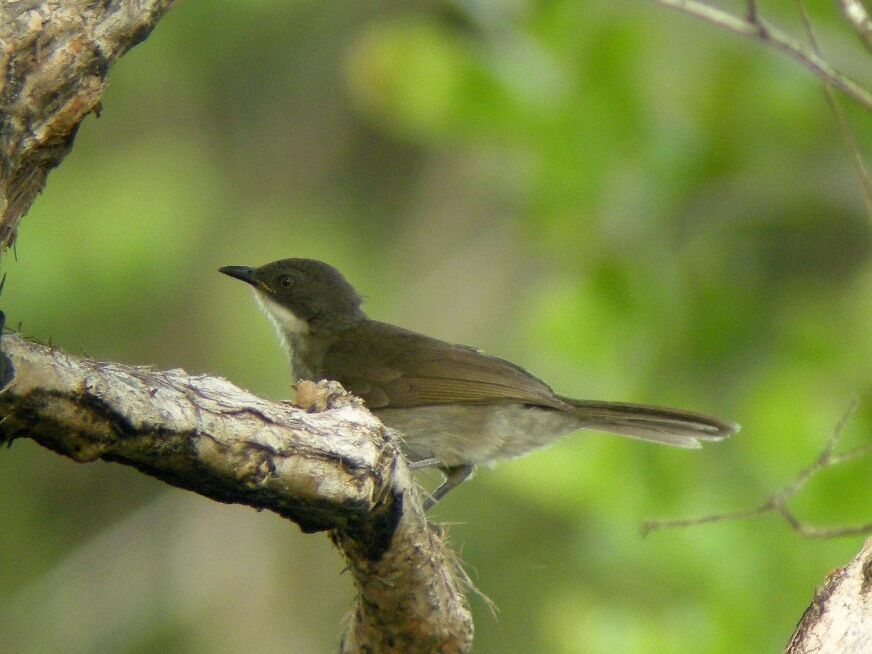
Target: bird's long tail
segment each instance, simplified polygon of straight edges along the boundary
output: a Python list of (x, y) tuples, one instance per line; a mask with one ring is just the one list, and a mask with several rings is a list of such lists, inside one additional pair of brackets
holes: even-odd
[(740, 429), (739, 425), (694, 412), (662, 407), (625, 403), (577, 400), (560, 396), (561, 400), (575, 407), (577, 417), (581, 420), (583, 428), (607, 432), (638, 439), (684, 448), (701, 448), (701, 441), (721, 441)]

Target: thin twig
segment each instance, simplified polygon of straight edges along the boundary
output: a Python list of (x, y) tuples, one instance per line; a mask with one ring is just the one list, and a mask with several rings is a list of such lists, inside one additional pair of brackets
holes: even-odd
[(754, 24), (758, 23), (759, 18), (756, 0), (746, 0), (747, 11), (746, 12), (747, 22)]
[(815, 475), (825, 469), (860, 457), (872, 453), (872, 443), (837, 454), (835, 450), (846, 425), (855, 412), (858, 404), (854, 401), (834, 429), (825, 447), (816, 458), (814, 462), (798, 473), (791, 483), (776, 492), (763, 503), (757, 506), (732, 512), (713, 514), (695, 518), (645, 521), (642, 526), (642, 536), (662, 529), (693, 526), (712, 523), (745, 519), (768, 513), (776, 513), (782, 516), (791, 528), (804, 537), (814, 539), (823, 539), (870, 534), (872, 530), (872, 523), (824, 528), (813, 526), (799, 519), (787, 505), (788, 501), (801, 491), (807, 482)]
[[(852, 130), (829, 82), (824, 81), (824, 89), (828, 104), (838, 122), (840, 132), (852, 156), (853, 164), (859, 179), (867, 214), (872, 220), (872, 179), (866, 166)], [(802, 0), (796, 0), (797, 7), (800, 14), (813, 51), (820, 57), (820, 51), (818, 43), (812, 24)]]
[(844, 15), (854, 28), (861, 41), (868, 50), (872, 53), (872, 22), (866, 9), (861, 0), (839, 0), (838, 3)]
[(699, 18), (717, 26), (743, 36), (753, 38), (784, 53), (798, 62), (822, 79), (827, 81), (863, 106), (867, 110), (872, 112), (872, 93), (860, 85), (850, 77), (834, 68), (817, 54), (809, 50), (786, 34), (764, 22), (760, 17), (754, 2), (748, 2), (748, 18), (743, 19), (695, 0), (652, 0), (658, 4)]
[(644, 522), (641, 529), (642, 536), (644, 537), (655, 531), (668, 528), (676, 528), (701, 525), (729, 521), (740, 520), (755, 516), (773, 510), (769, 502), (768, 502), (762, 505), (732, 512), (727, 513), (713, 514), (695, 518), (691, 518), (664, 520), (649, 520)]

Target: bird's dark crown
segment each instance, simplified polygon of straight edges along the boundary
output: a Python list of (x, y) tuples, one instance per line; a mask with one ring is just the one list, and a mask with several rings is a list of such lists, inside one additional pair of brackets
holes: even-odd
[(270, 263), (255, 269), (241, 266), (230, 266), (220, 269), (224, 273), (247, 282), (268, 300), (276, 303), (291, 311), (297, 318), (309, 322), (329, 317), (333, 319), (344, 317), (354, 318), (364, 316), (360, 306), (363, 300), (340, 272), (328, 264), (313, 259), (289, 258)]

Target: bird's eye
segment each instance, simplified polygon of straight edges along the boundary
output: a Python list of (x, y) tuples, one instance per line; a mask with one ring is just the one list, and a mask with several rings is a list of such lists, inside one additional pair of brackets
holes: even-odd
[(280, 276), (279, 282), (281, 286), (286, 288), (291, 286), (292, 282), (291, 277), (286, 275), (281, 277)]

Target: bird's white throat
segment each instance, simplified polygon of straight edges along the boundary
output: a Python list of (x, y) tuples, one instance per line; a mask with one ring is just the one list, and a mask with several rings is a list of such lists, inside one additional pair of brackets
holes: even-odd
[(271, 298), (261, 291), (255, 289), (254, 294), (260, 308), (269, 318), (275, 327), (280, 339), (291, 352), (296, 341), (295, 336), (309, 333), (310, 329), (306, 321), (297, 317), (294, 313)]

